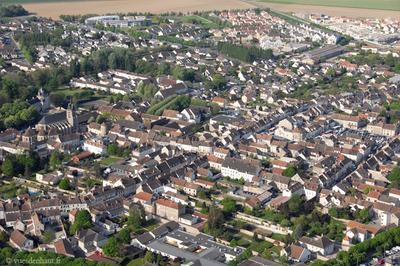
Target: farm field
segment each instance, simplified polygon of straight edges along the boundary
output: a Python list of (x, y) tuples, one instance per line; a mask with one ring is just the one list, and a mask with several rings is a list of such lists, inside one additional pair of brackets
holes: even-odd
[(400, 1), (396, 0), (379, 0), (381, 1), (373, 0), (333, 0), (329, 1), (323, 0), (261, 0), (259, 1), (270, 3), (290, 4), (309, 5), (329, 6), (334, 7), (340, 7), (357, 8), (370, 9), (391, 10), (400, 11)]
[(88, 0), (84, 1), (70, 0), (65, 1), (57, 0), (51, 0), (47, 1), (43, 0), (5, 0), (5, 3), (21, 3), (28, 11), (44, 17), (50, 17), (56, 19), (63, 14), (69, 15), (90, 14), (122, 13), (133, 12), (143, 12), (160, 13), (172, 11), (182, 12), (214, 10), (253, 8), (253, 4), (237, 0), (171, 0), (167, 1), (163, 0), (154, 0), (150, 1), (146, 0)]
[[(329, 2), (323, 2), (323, 0), (267, 0), (243, 0), (256, 6), (260, 8), (270, 8), (277, 11), (291, 13), (307, 13), (324, 14), (334, 16), (360, 17), (373, 18), (400, 18), (400, 11), (391, 10), (387, 10), (367, 8), (358, 8), (340, 7), (329, 6), (328, 5)], [(293, 2), (301, 2), (304, 1), (311, 1), (315, 2), (324, 3), (324, 5), (300, 4), (296, 4)], [(395, 2), (398, 0), (388, 0)], [(289, 1), (294, 3), (288, 3)]]

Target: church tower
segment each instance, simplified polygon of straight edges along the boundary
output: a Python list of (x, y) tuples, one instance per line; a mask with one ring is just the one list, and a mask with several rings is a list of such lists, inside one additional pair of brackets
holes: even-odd
[(78, 130), (78, 123), (75, 111), (75, 107), (74, 104), (70, 103), (68, 106), (66, 113), (66, 117), (67, 121), (70, 125), (72, 127), (72, 131), (74, 131)]
[(50, 105), (50, 101), (49, 96), (43, 89), (44, 88), (40, 88), (38, 91), (37, 98), (40, 101), (41, 105), (41, 111), (44, 112), (45, 112), (49, 109)]

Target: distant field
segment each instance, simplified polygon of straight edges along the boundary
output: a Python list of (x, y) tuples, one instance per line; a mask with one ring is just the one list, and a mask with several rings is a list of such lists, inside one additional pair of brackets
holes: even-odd
[(360, 8), (368, 9), (389, 10), (400, 11), (400, 0), (329, 0), (331, 1), (325, 0), (260, 0), (260, 1), (268, 3), (291, 4), (303, 5), (324, 6), (337, 7)]
[(60, 0), (0, 0), (7, 4), (14, 3), (22, 4), (27, 10), (41, 16), (56, 18), (63, 14), (70, 15), (118, 13), (137, 12), (143, 12), (160, 13), (172, 11), (179, 12), (201, 11), (208, 10), (215, 10), (236, 9), (251, 8), (255, 5), (238, 0), (86, 0), (82, 1), (74, 0), (68, 0), (64, 1)]
[[(0, 0), (0, 4), (22, 4), (39, 3), (46, 3), (63, 2), (78, 2), (80, 1), (78, 0), (2, 0), (1, 2)], [(90, 0), (84, 0), (82, 1), (79, 2), (87, 1), (92, 1)]]

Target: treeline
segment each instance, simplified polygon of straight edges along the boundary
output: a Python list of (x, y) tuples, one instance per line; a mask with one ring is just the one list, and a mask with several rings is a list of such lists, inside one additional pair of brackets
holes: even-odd
[(190, 106), (191, 100), (190, 96), (185, 95), (181, 95), (179, 96), (171, 96), (156, 104), (151, 107), (147, 112), (147, 113), (155, 115), (162, 115), (163, 111), (168, 109), (180, 111)]
[(30, 106), (28, 102), (33, 97), (36, 95), (39, 88), (45, 88), (46, 91), (51, 92), (55, 91), (61, 86), (68, 84), (72, 76), (68, 67), (56, 67), (54, 68), (37, 70), (37, 71), (28, 74), (23, 72), (15, 73), (11, 73), (0, 76), (0, 130), (11, 127), (17, 127), (31, 125), (37, 121), (39, 115), (34, 106)]
[(72, 37), (62, 38), (63, 31), (63, 27), (57, 27), (56, 29), (50, 32), (41, 32), (43, 33), (35, 32), (21, 32), (16, 34), (15, 38), (19, 44), (23, 52), (25, 57), (28, 61), (32, 62), (36, 61), (37, 57), (36, 46), (41, 45), (46, 45), (50, 44), (56, 46), (60, 46), (65, 49), (71, 48), (72, 42)]
[[(117, 48), (106, 48), (94, 52), (89, 56), (84, 58), (79, 62), (75, 61), (70, 68), (74, 69), (73, 74), (75, 77), (79, 71), (81, 75), (88, 75), (93, 74), (110, 69), (120, 69), (143, 74), (155, 75), (160, 74), (171, 74), (166, 72), (170, 72), (170, 67), (164, 64), (158, 65), (154, 63), (141, 60), (141, 58), (149, 52), (144, 51), (134, 51), (133, 49)], [(168, 48), (160, 48), (159, 51), (168, 50)]]
[(248, 62), (252, 62), (256, 60), (269, 59), (273, 59), (274, 57), (273, 53), (271, 49), (262, 49), (254, 46), (248, 47), (225, 42), (219, 42), (217, 46), (218, 51), (230, 57), (243, 61)]
[(39, 117), (39, 113), (37, 111), (34, 106), (31, 106), (25, 101), (18, 100), (12, 103), (7, 103), (1, 106), (0, 111), (0, 128), (1, 130), (12, 127), (13, 128), (18, 128), (25, 125), (30, 125), (37, 121)]
[(380, 233), (374, 237), (357, 244), (349, 249), (349, 251), (342, 251), (338, 253), (335, 260), (331, 260), (324, 262), (319, 261), (312, 264), (314, 266), (328, 266), (351, 265), (359, 265), (369, 260), (371, 256), (378, 257), (382, 256), (384, 253), (384, 251), (400, 245), (400, 227), (396, 227)]
[(30, 178), (31, 174), (40, 170), (42, 165), (39, 157), (37, 153), (27, 153), (29, 154), (15, 155), (7, 155), (7, 156), (1, 166), (1, 170), (4, 175), (11, 177), (15, 176), (22, 175), (26, 178)]
[(19, 251), (15, 252), (14, 250), (9, 247), (5, 247), (0, 249), (0, 265), (18, 265), (20, 261), (25, 265), (36, 265), (34, 264), (43, 265), (74, 265), (87, 266), (110, 265), (112, 264), (100, 263), (96, 262), (87, 260), (84, 258), (72, 258), (61, 255), (51, 252), (41, 251), (37, 252)]
[(29, 14), (30, 13), (26, 10), (20, 5), (8, 5), (4, 6), (0, 6), (0, 18), (3, 17), (12, 17), (25, 16)]

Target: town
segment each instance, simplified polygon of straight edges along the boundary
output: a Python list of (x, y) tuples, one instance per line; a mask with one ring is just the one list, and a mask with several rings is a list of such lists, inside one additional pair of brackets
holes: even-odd
[(322, 14), (290, 14), (267, 9), (255, 9), (163, 14), (135, 13), (112, 15), (65, 15), (56, 20), (30, 15), (21, 5), (0, 6), (0, 212), (0, 265), (31, 265), (34, 259), (45, 265), (201, 265), (205, 266), (222, 265), (259, 266), (266, 265), (400, 265), (400, 20), (335, 17)]

